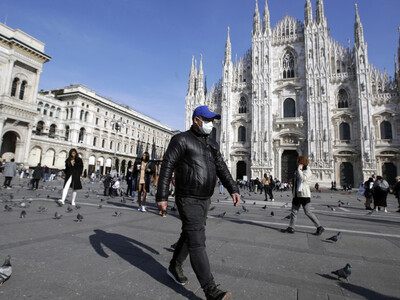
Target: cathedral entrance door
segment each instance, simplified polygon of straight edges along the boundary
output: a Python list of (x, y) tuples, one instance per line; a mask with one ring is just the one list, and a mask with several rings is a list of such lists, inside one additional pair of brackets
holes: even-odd
[(384, 163), (382, 167), (382, 176), (390, 185), (394, 185), (396, 181), (395, 178), (397, 175), (397, 171), (396, 166), (392, 163)]
[(293, 181), (294, 175), (294, 173), (297, 168), (297, 164), (298, 154), (296, 150), (284, 150), (281, 160), (281, 182), (287, 182)]
[(340, 184), (341, 186), (348, 185), (350, 184), (353, 188), (354, 186), (354, 180), (353, 165), (349, 162), (343, 162), (340, 166)]
[(236, 179), (243, 179), (243, 175), (244, 177), (246, 174), (246, 162), (244, 161), (239, 161), (237, 162), (236, 171)]

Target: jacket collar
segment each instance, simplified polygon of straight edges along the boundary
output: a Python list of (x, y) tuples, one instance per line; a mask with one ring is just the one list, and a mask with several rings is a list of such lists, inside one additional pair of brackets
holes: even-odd
[(198, 137), (208, 138), (209, 135), (201, 133), (198, 129), (197, 126), (191, 125), (190, 131)]

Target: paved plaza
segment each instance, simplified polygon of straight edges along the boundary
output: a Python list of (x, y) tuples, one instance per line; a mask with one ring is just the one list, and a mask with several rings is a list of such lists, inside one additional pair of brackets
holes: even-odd
[[(78, 193), (77, 202), (80, 208), (67, 213), (68, 204), (59, 208), (55, 202), (61, 196), (62, 180), (42, 183), (38, 191), (27, 190), (27, 181), (14, 178), (12, 190), (0, 190), (1, 207), (0, 216), (0, 260), (11, 254), (13, 269), (12, 277), (0, 288), (0, 299), (206, 299), (187, 260), (184, 270), (190, 282), (186, 287), (177, 287), (165, 273), (172, 255), (171, 245), (177, 241), (180, 230), (180, 221), (176, 212), (170, 211), (167, 218), (158, 216), (153, 195), (148, 198), (148, 213), (137, 212), (137, 203), (128, 198), (104, 198), (102, 183), (84, 183), (84, 189)], [(392, 194), (388, 199), (388, 213), (378, 212), (370, 214), (363, 207), (364, 199), (355, 192), (347, 194), (340, 191), (332, 192), (325, 190), (321, 193), (313, 193), (312, 202), (313, 210), (326, 230), (321, 237), (314, 236), (315, 229), (309, 219), (300, 211), (295, 234), (283, 233), (279, 231), (287, 226), (289, 220), (283, 219), (290, 211), (291, 197), (289, 192), (275, 193), (275, 202), (265, 202), (263, 195), (240, 191), (246, 203), (237, 208), (233, 207), (231, 199), (226, 195), (220, 195), (216, 188), (207, 222), (207, 250), (216, 282), (224, 289), (232, 291), (233, 299), (400, 299), (400, 214), (395, 212), (398, 204)], [(348, 263), (352, 264), (352, 273), (349, 282), (337, 280), (331, 271), (344, 267)], [(325, 240), (338, 232), (342, 232), (342, 239), (335, 244)], [(79, 212), (84, 218), (82, 222), (75, 221)], [(3, 211), (5, 204), (13, 208), (10, 212)], [(26, 210), (26, 218), (20, 218), (21, 210)], [(19, 208), (20, 201), (24, 201), (28, 207)], [(55, 212), (62, 214), (61, 219), (54, 219)], [(45, 207), (46, 211), (38, 212), (39, 206)], [(117, 218), (114, 212), (122, 212)], [(173, 206), (173, 198), (168, 205)]]

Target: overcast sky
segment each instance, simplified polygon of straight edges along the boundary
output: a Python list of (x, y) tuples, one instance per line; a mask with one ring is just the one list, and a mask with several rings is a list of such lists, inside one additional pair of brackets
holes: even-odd
[[(79, 83), (114, 101), (125, 104), (170, 126), (174, 129), (184, 130), (185, 100), (192, 55), (199, 60), (201, 52), (208, 88), (221, 77), (227, 29), (230, 25), (233, 59), (236, 53), (240, 58), (251, 46), (251, 34), (255, 0), (53, 0), (1, 0), (0, 5), (0, 21), (12, 28), (18, 28), (45, 43), (45, 52), (53, 58), (45, 64), (38, 89), (56, 89)], [(359, 12), (364, 28), (365, 39), (368, 44), (369, 61), (381, 70), (386, 69), (391, 77), (394, 73), (394, 57), (399, 44), (400, 0), (358, 0)], [(354, 42), (354, 22), (355, 12), (353, 0), (325, 0), (325, 13), (332, 38), (347, 46), (347, 38)], [(304, 0), (268, 0), (272, 27), (287, 14), (304, 21)], [(261, 17), (264, 9), (264, 0), (260, 0), (259, 5)], [(314, 11), (316, 0), (311, 0)]]

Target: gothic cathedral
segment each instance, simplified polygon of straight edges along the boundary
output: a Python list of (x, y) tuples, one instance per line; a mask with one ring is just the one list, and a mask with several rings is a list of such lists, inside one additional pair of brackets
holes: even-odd
[(193, 59), (189, 79), (189, 86), (186, 98), (186, 129), (190, 128), (192, 111), (199, 105), (208, 105), (223, 116), (213, 133), (220, 146), (224, 158), (235, 179), (261, 177), (266, 173), (287, 183), (293, 176), (298, 155), (309, 156), (311, 169), (314, 175), (314, 181), (327, 184), (336, 181), (338, 186), (351, 184), (357, 186), (372, 174), (382, 175), (392, 184), (400, 169), (400, 38), (397, 57), (395, 61), (395, 74), (394, 78), (375, 68), (368, 60), (367, 44), (364, 40), (363, 28), (356, 4), (355, 8), (354, 47), (341, 45), (329, 35), (323, 0), (317, 0), (314, 19), (311, 1), (306, 0), (304, 10), (304, 23), (287, 15), (271, 29), (269, 8), (266, 0), (262, 20), (259, 11), (257, 0), (253, 20), (252, 47), (243, 57), (232, 62), (231, 44), (228, 30), (222, 74), (222, 80), (207, 92), (204, 81), (202, 56), (197, 70), (197, 63)]

